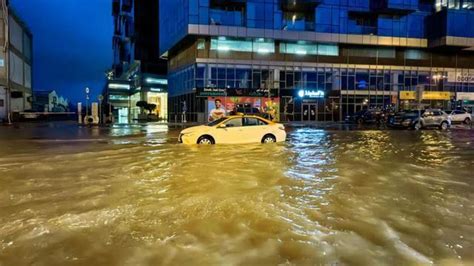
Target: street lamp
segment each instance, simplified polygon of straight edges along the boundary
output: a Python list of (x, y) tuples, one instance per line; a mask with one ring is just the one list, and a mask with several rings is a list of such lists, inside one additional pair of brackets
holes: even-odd
[(88, 113), (89, 105), (89, 95), (90, 91), (89, 87), (87, 87), (85, 88), (86, 98), (86, 117), (90, 116), (89, 115)]

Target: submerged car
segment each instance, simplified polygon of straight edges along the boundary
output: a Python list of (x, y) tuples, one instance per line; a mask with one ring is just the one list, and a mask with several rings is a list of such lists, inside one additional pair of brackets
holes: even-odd
[(472, 115), (466, 111), (462, 110), (453, 110), (449, 115), (450, 118), (452, 123), (459, 122), (457, 123), (461, 123), (470, 124), (472, 120)]
[(437, 127), (440, 129), (444, 130), (448, 129), (451, 125), (451, 121), (447, 113), (439, 109), (429, 109), (422, 111), (410, 111), (398, 113), (393, 116), (389, 119), (389, 126), (393, 127), (406, 128), (420, 129), (422, 128)]
[(255, 115), (238, 115), (221, 118), (206, 125), (192, 127), (182, 130), (177, 141), (186, 144), (232, 144), (255, 143), (267, 143), (282, 142), (286, 140), (286, 133), (285, 128), (282, 124), (276, 123)]

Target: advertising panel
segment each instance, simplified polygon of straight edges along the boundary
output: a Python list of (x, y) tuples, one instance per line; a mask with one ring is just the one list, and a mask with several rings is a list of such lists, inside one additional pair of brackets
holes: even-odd
[(225, 116), (234, 114), (238, 113), (255, 114), (260, 115), (268, 119), (273, 120), (279, 120), (279, 107), (280, 105), (279, 98), (257, 97), (208, 97), (208, 111), (207, 116), (209, 121), (213, 121)]

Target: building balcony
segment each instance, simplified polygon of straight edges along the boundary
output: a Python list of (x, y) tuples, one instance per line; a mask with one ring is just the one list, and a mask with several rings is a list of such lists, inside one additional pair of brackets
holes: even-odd
[(418, 8), (419, 4), (419, 0), (370, 0), (370, 6), (371, 10), (375, 12), (384, 14), (403, 15), (415, 12)]
[(281, 0), (281, 7), (282, 11), (299, 12), (313, 12), (314, 14), (314, 9), (320, 4), (324, 1), (322, 0)]

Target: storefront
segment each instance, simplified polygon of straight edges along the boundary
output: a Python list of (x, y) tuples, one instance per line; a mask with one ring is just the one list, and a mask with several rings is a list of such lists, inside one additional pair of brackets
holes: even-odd
[(146, 93), (146, 98), (148, 103), (150, 104), (154, 104), (156, 107), (156, 109), (152, 111), (152, 114), (156, 116), (158, 120), (166, 120), (168, 116), (168, 108), (167, 104), (168, 100), (168, 93), (166, 92), (159, 91), (155, 89), (153, 90), (152, 88), (152, 90)]
[[(167, 86), (168, 82), (166, 78), (161, 76), (148, 74), (141, 76), (137, 76), (137, 79), (133, 82), (126, 80), (113, 80), (109, 81), (105, 94), (106, 96), (106, 100), (110, 105), (111, 111), (115, 122), (120, 123), (130, 123), (135, 121), (144, 120), (152, 121), (159, 120), (167, 120), (168, 116), (168, 91)], [(137, 102), (145, 102), (150, 106), (155, 106), (155, 108), (148, 110), (137, 106)]]
[(339, 91), (329, 91), (313, 89), (305, 89), (304, 88), (297, 90), (293, 89), (289, 90), (281, 89), (281, 117), (282, 121), (301, 121), (305, 122), (328, 121), (335, 121), (339, 119), (340, 99)]
[(422, 101), (418, 102), (418, 96), (416, 91), (400, 91), (399, 96), (400, 102), (399, 109), (403, 110), (416, 109), (419, 107), (422, 108), (437, 108), (439, 109), (448, 110), (452, 108), (451, 103), (453, 99), (453, 93), (446, 91), (427, 91), (421, 92), (421, 100)]
[(467, 109), (471, 111), (471, 113), (474, 113), (474, 92), (459, 92), (457, 93), (456, 94), (456, 108), (459, 109)]

